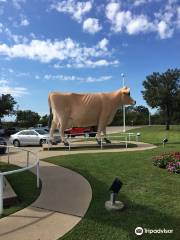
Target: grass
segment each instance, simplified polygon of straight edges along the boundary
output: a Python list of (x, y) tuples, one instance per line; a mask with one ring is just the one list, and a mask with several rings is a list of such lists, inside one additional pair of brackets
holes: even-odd
[[(5, 208), (2, 216), (0, 217), (4, 217), (9, 215), (24, 208), (29, 205), (36, 200), (40, 193), (41, 187), (38, 189), (37, 190), (36, 183), (36, 177), (33, 173), (29, 171), (25, 171), (25, 172), (18, 173), (7, 176), (7, 178), (12, 187), (16, 193), (18, 197), (18, 202), (12, 206), (8, 208)], [(0, 171), (8, 171), (18, 169), (18, 167), (14, 165), (10, 165), (0, 162)]]
[[(134, 132), (141, 132), (143, 142), (153, 143), (159, 145), (156, 149), (139, 152), (108, 153), (90, 154), (80, 154), (48, 158), (46, 161), (69, 168), (81, 174), (90, 182), (93, 193), (93, 198), (90, 206), (83, 220), (70, 232), (60, 239), (67, 240), (129, 240), (141, 238), (142, 239), (168, 239), (179, 240), (180, 232), (180, 176), (175, 174), (170, 174), (165, 170), (152, 166), (152, 157), (165, 151), (176, 151), (180, 150), (180, 127), (174, 127), (168, 133), (164, 131), (164, 126), (158, 126), (156, 127), (148, 127), (134, 130)], [(126, 208), (121, 213), (110, 213), (105, 210), (104, 205), (105, 201), (109, 199), (109, 194), (108, 189), (112, 182), (117, 175), (124, 184), (119, 195), (120, 200), (126, 204)], [(134, 233), (134, 229), (138, 226), (151, 229), (165, 228), (174, 230), (174, 234), (144, 234), (138, 238)], [(167, 135), (169, 142), (164, 150), (162, 146), (162, 139)]]
[(134, 129), (135, 130), (129, 132), (133, 132), (136, 133), (140, 132), (141, 134), (140, 140), (157, 145), (158, 146), (162, 146), (162, 141), (164, 138), (168, 138), (169, 142), (168, 146), (169, 145), (172, 148), (176, 148), (176, 144), (179, 145), (180, 145), (180, 126), (174, 125), (175, 126), (171, 126), (171, 130), (170, 131), (166, 131), (165, 128), (165, 126), (149, 126), (139, 129), (140, 128)]

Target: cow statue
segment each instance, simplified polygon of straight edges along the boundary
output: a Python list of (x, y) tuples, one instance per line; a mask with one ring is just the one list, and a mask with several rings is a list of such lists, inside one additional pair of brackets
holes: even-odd
[(49, 105), (50, 109), (50, 119), (49, 123), (50, 131), (50, 139), (53, 139), (53, 134), (55, 129), (59, 127), (60, 131), (61, 139), (65, 146), (68, 146), (69, 144), (64, 135), (64, 129), (72, 127), (84, 127), (97, 126), (97, 131), (96, 138), (98, 143), (100, 143), (101, 133), (103, 133), (103, 140), (107, 143), (111, 143), (106, 137), (106, 126), (111, 123), (119, 107), (123, 105), (132, 105), (136, 102), (131, 98), (130, 93), (130, 89), (126, 87), (123, 88), (109, 93), (96, 93), (88, 94), (90, 93), (83, 94), (71, 93), (53, 92), (49, 93), (48, 100)]

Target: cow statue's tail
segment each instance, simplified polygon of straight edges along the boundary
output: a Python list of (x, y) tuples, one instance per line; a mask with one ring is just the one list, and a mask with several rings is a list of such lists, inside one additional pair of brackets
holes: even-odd
[(50, 99), (50, 95), (49, 93), (48, 100), (49, 108), (50, 112), (48, 122), (48, 127), (50, 130), (51, 126), (51, 125), (53, 117), (51, 103)]

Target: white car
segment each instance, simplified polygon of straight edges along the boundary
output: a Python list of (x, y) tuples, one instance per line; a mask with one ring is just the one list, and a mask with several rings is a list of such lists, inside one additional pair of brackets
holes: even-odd
[(30, 145), (41, 145), (42, 147), (42, 144), (47, 142), (49, 139), (49, 134), (45, 131), (41, 129), (33, 129), (29, 130), (23, 130), (16, 133), (10, 136), (10, 140), (11, 144), (12, 144), (17, 147), (21, 146)]

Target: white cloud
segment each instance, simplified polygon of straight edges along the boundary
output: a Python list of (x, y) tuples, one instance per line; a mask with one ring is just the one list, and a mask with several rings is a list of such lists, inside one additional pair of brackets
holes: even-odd
[(20, 26), (28, 26), (30, 24), (28, 19), (24, 16), (22, 14), (21, 19)]
[(35, 75), (35, 79), (38, 80), (40, 79), (40, 76), (39, 75)]
[(174, 30), (169, 28), (168, 24), (164, 21), (160, 21), (157, 26), (157, 28), (159, 35), (161, 39), (164, 39), (172, 37)]
[(0, 23), (0, 33), (4, 32), (3, 31), (3, 27), (4, 28), (2, 23)]
[(72, 16), (72, 18), (79, 22), (82, 22), (82, 20), (86, 13), (87, 13), (92, 9), (92, 5), (93, 1), (92, 0), (88, 1), (84, 1), (82, 2), (75, 0), (65, 0), (67, 1), (62, 1), (53, 3), (51, 6), (51, 8), (57, 10), (59, 12), (67, 13), (68, 14)]
[(0, 33), (2, 32), (7, 35), (8, 39), (8, 40), (12, 40), (16, 43), (20, 43), (21, 42), (25, 43), (29, 41), (28, 40), (27, 37), (26, 37), (22, 35), (17, 35), (12, 33), (10, 29), (5, 27), (1, 24), (0, 25)]
[(23, 4), (27, 1), (25, 0), (12, 0), (13, 5), (16, 9), (20, 10), (22, 8), (22, 4)]
[(180, 5), (177, 9), (177, 22), (176, 23), (178, 28), (180, 29)]
[[(106, 59), (103, 59), (95, 61), (89, 60), (85, 63), (86, 65), (86, 66), (94, 68), (97, 67), (105, 67), (113, 65), (113, 66), (117, 66), (119, 63), (119, 61), (117, 60), (111, 61), (107, 61)], [(81, 67), (80, 65), (79, 67)]]
[(122, 28), (126, 28), (127, 24), (132, 20), (132, 16), (130, 11), (119, 11), (117, 14), (113, 24), (114, 26), (113, 25), (113, 30), (116, 32), (120, 32), (124, 29)]
[(14, 97), (20, 97), (24, 95), (28, 94), (28, 92), (27, 88), (21, 87), (13, 87), (9, 86), (9, 82), (6, 80), (0, 80), (0, 93), (3, 94), (10, 94)]
[(148, 2), (147, 0), (134, 0), (133, 2), (134, 6), (139, 6)]
[(95, 18), (90, 18), (86, 19), (83, 23), (83, 30), (90, 33), (91, 34), (95, 34), (95, 33), (100, 31), (102, 28), (103, 27), (99, 24), (99, 20)]
[(10, 68), (8, 69), (9, 73), (14, 73), (14, 70)]
[(3, 31), (7, 36), (10, 40), (11, 39), (16, 43), (24, 42), (23, 43), (29, 42), (28, 41), (27, 37), (26, 37), (22, 35), (13, 34), (9, 28), (4, 28)]
[(175, 18), (177, 10), (176, 0), (168, 0), (164, 7), (154, 14), (155, 16), (155, 24), (156, 30), (158, 34), (161, 39), (164, 39), (172, 37), (174, 32), (175, 32), (177, 25), (176, 27), (176, 22)]
[[(45, 40), (32, 40), (28, 43), (15, 44), (10, 46), (6, 44), (0, 44), (0, 55), (8, 56), (10, 58), (24, 58), (33, 60), (37, 60), (44, 63), (48, 63), (54, 60), (60, 60), (60, 65), (68, 67), (93, 67), (100, 66), (117, 65), (119, 61), (115, 60), (114, 61), (110, 60), (112, 53), (107, 49), (108, 40), (104, 39), (99, 42), (95, 45), (91, 47), (87, 47), (76, 42), (69, 38), (66, 39), (61, 41), (56, 40), (55, 42), (49, 40), (43, 41)], [(57, 69), (57, 63), (56, 66)]]
[(0, 85), (4, 85), (8, 83), (8, 81), (6, 80), (0, 80)]
[(101, 40), (98, 44), (99, 44), (99, 48), (102, 49), (108, 50), (107, 49), (107, 48), (109, 41), (109, 40), (105, 38)]
[(148, 31), (146, 32), (150, 31), (149, 32), (154, 30), (154, 24), (148, 21), (147, 17), (143, 15), (138, 15), (140, 16), (135, 17), (129, 21), (129, 22), (126, 27), (127, 28), (127, 32), (130, 34), (137, 34), (141, 32), (145, 32)]
[(97, 78), (89, 76), (90, 77), (80, 77), (72, 75), (71, 76), (69, 75), (58, 75), (46, 74), (45, 76), (44, 74), (44, 79), (47, 80), (51, 80), (68, 81), (77, 81), (89, 83), (94, 82), (100, 82), (107, 81), (113, 78), (111, 77), (113, 76), (102, 76)]
[(106, 17), (113, 22), (115, 19), (118, 12), (120, 8), (120, 3), (114, 2), (110, 3), (106, 6)]
[(59, 68), (65, 68), (63, 67), (70, 68), (89, 68), (104, 67), (113, 66), (117, 67), (119, 65), (119, 61), (117, 60), (110, 61), (105, 59), (97, 60), (98, 61), (94, 60), (93, 61), (91, 60), (85, 60), (87, 61), (83, 60), (78, 60), (77, 58), (77, 60), (71, 63), (65, 64), (67, 65), (62, 65), (58, 63), (56, 64), (54, 64), (54, 68), (58, 69)]
[[(120, 6), (116, 5), (118, 6), (112, 8), (110, 7), (111, 11), (111, 15), (109, 12), (109, 6), (107, 6), (106, 11), (106, 15), (111, 22), (112, 26), (112, 30), (116, 32), (120, 32), (124, 30), (125, 31), (129, 34), (136, 34), (141, 32), (152, 31), (153, 27), (153, 24), (150, 22), (149, 21), (145, 15), (133, 15), (131, 11), (121, 11)], [(114, 3), (110, 3), (110, 6), (113, 4)]]
[[(160, 38), (160, 39), (164, 39), (172, 37), (176, 27), (180, 26), (180, 19), (178, 22), (178, 16), (176, 22), (174, 19), (176, 15), (177, 9), (177, 0), (168, 0), (166, 5), (163, 5), (163, 9), (162, 7), (158, 12), (154, 13), (154, 19), (151, 18), (144, 14), (134, 14), (134, 12), (129, 10), (126, 10), (126, 11), (122, 9), (120, 3), (116, 2), (111, 3), (107, 4), (105, 13), (111, 25), (111, 27), (112, 31), (117, 32), (125, 32), (131, 35), (135, 34), (144, 33), (148, 33), (152, 32), (157, 33)], [(152, 2), (152, 0), (136, 0), (132, 3), (137, 6), (143, 4)]]

